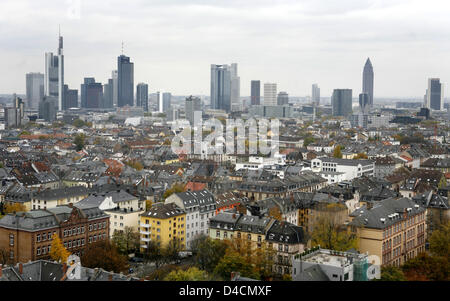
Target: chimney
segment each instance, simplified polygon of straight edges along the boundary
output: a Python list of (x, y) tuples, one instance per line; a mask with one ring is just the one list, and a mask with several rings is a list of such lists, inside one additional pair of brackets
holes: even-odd
[(63, 263), (63, 274), (66, 274), (67, 270), (67, 263)]
[(23, 273), (23, 264), (21, 263), (19, 263), (19, 274), (22, 275)]

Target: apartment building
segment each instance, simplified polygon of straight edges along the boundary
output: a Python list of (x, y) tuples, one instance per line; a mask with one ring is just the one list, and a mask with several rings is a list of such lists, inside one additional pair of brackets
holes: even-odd
[(352, 221), (349, 224), (352, 232), (356, 233), (359, 239), (359, 250), (364, 253), (378, 256), (382, 266), (392, 265), (399, 266), (406, 262), (407, 260), (415, 257), (420, 253), (425, 251), (426, 229), (426, 209), (409, 198), (390, 198), (378, 202), (371, 207), (364, 206), (357, 210), (351, 214)]
[(188, 191), (179, 193), (175, 193), (168, 197), (165, 201), (166, 204), (174, 203), (181, 209), (185, 211), (186, 215), (186, 248), (190, 249), (192, 240), (197, 236), (203, 234), (208, 236), (209, 224), (209, 219), (215, 215), (216, 211), (216, 204), (214, 195), (206, 189), (198, 191)]
[(147, 211), (140, 216), (140, 232), (141, 252), (144, 253), (147, 248), (150, 241), (155, 241), (160, 246), (165, 246), (172, 240), (179, 239), (183, 249), (186, 247), (186, 212), (180, 208), (174, 203), (170, 203), (166, 204), (162, 203), (156, 203)]

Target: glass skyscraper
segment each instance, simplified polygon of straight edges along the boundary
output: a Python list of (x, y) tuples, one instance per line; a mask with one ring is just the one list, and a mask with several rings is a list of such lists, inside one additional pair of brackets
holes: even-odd
[(131, 62), (129, 57), (122, 55), (118, 56), (118, 107), (122, 107), (127, 105), (132, 107), (134, 104), (134, 63)]
[(149, 97), (148, 90), (148, 84), (143, 83), (139, 83), (137, 86), (136, 91), (136, 106), (138, 107), (142, 107), (146, 113), (147, 111), (148, 113), (148, 95)]
[(331, 101), (332, 105), (332, 115), (335, 116), (347, 116), (351, 114), (352, 112), (352, 90), (350, 89), (334, 89)]
[(229, 113), (231, 109), (231, 71), (229, 65), (217, 65), (211, 64), (211, 109), (217, 109), (224, 110)]
[(251, 105), (260, 105), (260, 81), (258, 80), (252, 80), (251, 83)]

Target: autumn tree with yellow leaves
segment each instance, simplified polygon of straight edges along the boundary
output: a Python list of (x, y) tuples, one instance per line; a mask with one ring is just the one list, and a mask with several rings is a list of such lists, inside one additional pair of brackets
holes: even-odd
[(50, 257), (54, 260), (62, 263), (66, 262), (68, 257), (69, 257), (70, 253), (63, 245), (58, 235), (56, 234), (57, 233), (53, 234), (52, 239), (51, 249), (49, 253)]

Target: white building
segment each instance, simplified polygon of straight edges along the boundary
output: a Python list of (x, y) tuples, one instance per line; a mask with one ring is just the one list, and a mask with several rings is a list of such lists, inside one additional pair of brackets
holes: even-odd
[(365, 176), (373, 176), (374, 172), (374, 162), (370, 160), (363, 160), (343, 159), (323, 157), (311, 160), (311, 170), (320, 174), (329, 181), (329, 184), (336, 183), (347, 180), (351, 180), (358, 177)]
[(246, 162), (236, 163), (235, 171), (236, 170), (244, 169), (253, 170), (260, 170), (265, 168), (269, 168), (273, 166), (279, 165), (280, 166), (285, 166), (286, 164), (286, 155), (285, 155), (277, 153), (272, 157), (250, 156), (248, 162)]
[(264, 86), (264, 105), (267, 106), (276, 106), (277, 104), (277, 84), (275, 83), (265, 83)]
[(186, 212), (186, 249), (190, 249), (192, 240), (196, 238), (196, 236), (201, 234), (208, 235), (209, 225), (209, 218), (215, 216), (216, 204), (213, 194), (206, 190), (175, 193), (165, 199), (165, 204), (174, 203), (180, 208)]

